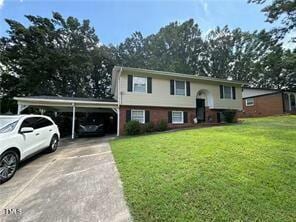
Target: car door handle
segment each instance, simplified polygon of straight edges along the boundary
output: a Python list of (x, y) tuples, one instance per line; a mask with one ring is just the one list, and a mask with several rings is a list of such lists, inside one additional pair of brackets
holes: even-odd
[(38, 136), (41, 134), (37, 133), (34, 135)]
[(51, 132), (53, 130), (51, 129), (48, 131)]

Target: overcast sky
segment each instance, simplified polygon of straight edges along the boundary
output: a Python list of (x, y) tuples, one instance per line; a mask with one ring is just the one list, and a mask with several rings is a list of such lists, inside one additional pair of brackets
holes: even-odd
[(117, 44), (121, 42), (135, 31), (139, 31), (146, 35), (157, 32), (160, 28), (169, 23), (175, 21), (181, 22), (193, 18), (199, 25), (203, 33), (206, 33), (217, 26), (223, 26), (227, 25), (231, 28), (239, 27), (243, 30), (248, 31), (253, 31), (257, 29), (265, 29), (270, 30), (272, 25), (265, 22), (265, 16), (260, 10), (263, 6), (252, 4), (248, 4), (246, 0), (137, 0), (108, 0), (36, 0), (0, 0), (0, 36), (6, 35), (8, 27), (4, 20), (6, 18), (14, 19), (27, 25), (28, 23), (23, 16), (29, 14), (47, 17), (51, 16), (52, 11), (60, 12), (64, 16), (73, 16), (82, 19), (89, 19), (102, 43), (107, 44)]

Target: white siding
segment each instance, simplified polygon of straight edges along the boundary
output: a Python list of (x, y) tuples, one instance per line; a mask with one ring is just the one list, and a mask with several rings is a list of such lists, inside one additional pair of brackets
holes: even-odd
[[(231, 84), (223, 84), (236, 87), (236, 99), (220, 99), (220, 94), (219, 83), (214, 82), (210, 81), (194, 80), (190, 80), (190, 90), (191, 88), (190, 96), (186, 96), (170, 95), (170, 79), (177, 79), (164, 76), (165, 77), (160, 76), (150, 75), (152, 77), (152, 94), (144, 93), (127, 92), (127, 78), (128, 74), (132, 75), (132, 73), (126, 73), (122, 72), (120, 79), (120, 91), (119, 100), (121, 105), (148, 106), (173, 107), (182, 107), (195, 108), (196, 104), (197, 92), (200, 90), (207, 90), (212, 96), (213, 106), (209, 108), (224, 109), (242, 109), (242, 98), (241, 87), (237, 84), (233, 85)], [(135, 76), (150, 76), (148, 75), (138, 74)], [(182, 80), (187, 80), (185, 79), (179, 79)]]

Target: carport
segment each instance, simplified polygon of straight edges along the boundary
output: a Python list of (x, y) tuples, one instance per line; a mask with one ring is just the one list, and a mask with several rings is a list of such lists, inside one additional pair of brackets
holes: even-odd
[(18, 114), (20, 114), (29, 107), (33, 107), (41, 109), (41, 114), (43, 114), (43, 110), (50, 110), (56, 112), (72, 112), (72, 129), (71, 136), (73, 140), (75, 136), (75, 120), (77, 112), (94, 112), (98, 113), (109, 112), (114, 112), (117, 117), (117, 135), (119, 135), (119, 109), (118, 102), (113, 99), (104, 99), (86, 98), (70, 97), (48, 96), (31, 96), (27, 97), (14, 97), (18, 104)]

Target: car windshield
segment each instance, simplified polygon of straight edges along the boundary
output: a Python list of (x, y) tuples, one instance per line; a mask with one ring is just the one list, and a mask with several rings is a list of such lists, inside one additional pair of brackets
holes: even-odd
[(16, 126), (19, 119), (20, 118), (14, 117), (0, 117), (0, 133), (3, 133), (12, 131), (15, 127)]
[(88, 117), (84, 118), (81, 120), (80, 121), (81, 124), (86, 125), (98, 125), (102, 123), (103, 122), (102, 119), (101, 119), (94, 117)]

